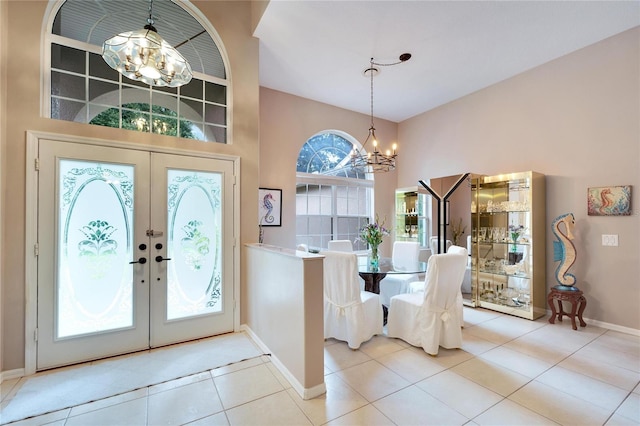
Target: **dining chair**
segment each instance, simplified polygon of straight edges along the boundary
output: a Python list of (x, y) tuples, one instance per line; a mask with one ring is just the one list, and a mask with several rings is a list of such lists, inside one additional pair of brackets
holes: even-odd
[[(438, 237), (431, 237), (429, 241), (430, 246), (431, 254), (438, 254)], [(448, 252), (448, 249), (453, 245), (451, 240), (446, 240), (445, 247), (445, 251), (441, 252), (444, 253)]]
[(361, 291), (358, 279), (358, 270), (356, 253), (326, 251), (322, 253), (325, 257), (323, 261), (324, 287), (324, 339), (333, 338), (346, 342), (351, 349), (358, 349), (362, 343), (369, 340), (375, 335), (383, 333), (383, 312), (379, 296), (372, 292)]
[(467, 259), (466, 254), (446, 253), (433, 255), (429, 258), (425, 281), (424, 291), (397, 295), (391, 298), (387, 327), (387, 333), (389, 337), (399, 338), (414, 346), (422, 347), (425, 352), (436, 356), (440, 346), (447, 349), (460, 348), (462, 344), (462, 332), (458, 307), (458, 296), (465, 271)]
[[(380, 282), (380, 294), (382, 305), (389, 306), (391, 297), (398, 294), (407, 293), (411, 282), (420, 280), (420, 274), (413, 274), (396, 273), (392, 274), (387, 274), (385, 278)], [(418, 262), (420, 246), (418, 242), (412, 241), (395, 241), (392, 250), (392, 260), (394, 267), (400, 267), (404, 264), (412, 265)]]
[(470, 283), (470, 263), (469, 252), (467, 248), (455, 245), (451, 245), (446, 253), (459, 254), (464, 255), (467, 260), (465, 267), (465, 272), (460, 286), (460, 290), (457, 299), (457, 303), (456, 303), (460, 320), (461, 327), (465, 326), (464, 325), (464, 312), (463, 303), (462, 288), (466, 280)]
[(333, 251), (349, 252), (353, 252), (353, 245), (351, 241), (349, 240), (330, 240), (328, 243), (328, 250)]

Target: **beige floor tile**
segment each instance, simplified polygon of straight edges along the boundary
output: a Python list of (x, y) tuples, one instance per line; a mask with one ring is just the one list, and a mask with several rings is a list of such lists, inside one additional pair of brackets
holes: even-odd
[(276, 426), (293, 425), (299, 426), (312, 424), (302, 411), (291, 398), (286, 391), (282, 391), (263, 398), (258, 399), (236, 407), (226, 411), (230, 425), (261, 425), (265, 426), (272, 425)]
[(559, 363), (558, 366), (580, 373), (623, 389), (630, 391), (640, 382), (640, 374), (627, 369), (616, 366), (606, 363), (600, 362), (582, 353), (578, 352)]
[(462, 329), (462, 347), (461, 349), (476, 356), (498, 346), (495, 343), (470, 333), (466, 329)]
[(607, 426), (638, 426), (639, 423), (628, 418), (614, 413), (607, 421), (605, 424)]
[(640, 381), (638, 384), (633, 390), (634, 393), (640, 394)]
[(490, 361), (502, 367), (507, 368), (525, 376), (530, 378), (534, 378), (551, 368), (553, 364), (541, 360), (511, 349), (501, 346), (479, 355), (480, 358)]
[(221, 412), (210, 416), (208, 416), (187, 424), (190, 426), (226, 426), (230, 425), (225, 412)]
[(505, 399), (493, 406), (483, 413), (473, 419), (476, 424), (490, 426), (523, 426), (546, 425), (557, 425), (559, 424), (508, 399)]
[(376, 408), (396, 424), (401, 425), (462, 425), (468, 422), (469, 419), (414, 385), (387, 396), (373, 403)]
[[(82, 414), (67, 419), (65, 425), (74, 426), (89, 426), (94, 425), (98, 426), (111, 425), (147, 425), (147, 402), (147, 398), (140, 398), (129, 401)], [(149, 422), (148, 424), (159, 424)]]
[(536, 381), (552, 387), (556, 389), (572, 395), (583, 400), (611, 411), (614, 411), (630, 393), (627, 391), (576, 372), (560, 367), (556, 366), (536, 378)]
[(440, 372), (446, 368), (435, 361), (434, 357), (422, 351), (416, 351), (408, 349), (404, 349), (387, 355), (377, 359), (377, 361), (389, 369), (402, 377), (411, 383), (415, 383)]
[(573, 354), (573, 351), (561, 348), (560, 345), (556, 344), (556, 341), (547, 339), (541, 337), (542, 333), (537, 335), (535, 331), (506, 343), (503, 347), (517, 351), (551, 364), (556, 364)]
[(330, 426), (392, 426), (395, 424), (372, 405), (367, 405), (361, 408), (327, 423)]
[(402, 350), (404, 347), (397, 343), (397, 342), (402, 340), (387, 338), (389, 337), (382, 335), (384, 336), (375, 336), (370, 340), (364, 343), (360, 346), (359, 350), (363, 352), (373, 359), (375, 359), (388, 354)]
[(640, 395), (631, 392), (628, 396), (616, 411), (615, 414), (625, 417), (639, 424), (640, 424)]
[(261, 365), (265, 361), (259, 357), (253, 358), (243, 361), (211, 370), (211, 375), (214, 377), (222, 376), (222, 375), (259, 365)]
[(348, 347), (346, 343), (341, 342), (331, 345), (325, 346), (324, 351), (324, 362), (333, 373), (371, 360), (371, 357), (359, 350), (353, 350)]
[(607, 341), (604, 336), (595, 340), (579, 350), (577, 353), (591, 358), (596, 361), (609, 364), (618, 367), (630, 370), (640, 374), (640, 349), (633, 349), (620, 345), (612, 344), (611, 340)]
[[(473, 358), (473, 354), (467, 352), (461, 349), (445, 349), (440, 347), (437, 355), (432, 358), (435, 362), (446, 368), (450, 368), (456, 365), (460, 364)], [(423, 348), (412, 348), (413, 351), (424, 353)]]
[(331, 374), (325, 377), (325, 383), (327, 390), (325, 394), (309, 400), (303, 400), (293, 389), (289, 389), (288, 392), (293, 401), (297, 404), (314, 425), (320, 425), (356, 410), (368, 404), (368, 401), (343, 381), (335, 374)]
[(140, 398), (144, 398), (148, 396), (148, 388), (144, 388), (138, 390), (117, 395), (89, 403), (76, 406), (71, 408), (69, 416), (75, 416), (100, 409), (119, 404)]
[(499, 317), (501, 314), (494, 311), (487, 310), (482, 308), (473, 308), (465, 307), (463, 312), (464, 324), (464, 328), (479, 324), (486, 321)]
[(13, 379), (9, 379), (5, 380), (1, 383), (0, 384), (0, 401), (3, 401), (7, 396), (11, 394), (12, 391), (20, 379), (19, 378), (15, 378)]
[(417, 386), (445, 404), (468, 418), (473, 418), (495, 404), (504, 399), (504, 397), (457, 374), (450, 371), (445, 371), (417, 383)]
[(571, 395), (539, 382), (533, 381), (520, 389), (510, 396), (509, 399), (541, 415), (564, 425), (579, 425), (583, 426), (592, 425), (603, 425), (612, 413), (612, 410), (608, 410), (594, 405)]
[(249, 402), (283, 390), (284, 388), (266, 365), (263, 364), (214, 378), (214, 381), (224, 408), (228, 409)]
[(500, 366), (489, 361), (478, 358), (474, 358), (452, 368), (451, 371), (460, 375), (503, 396), (509, 395), (530, 381), (529, 378), (512, 370)]
[(150, 425), (165, 424), (183, 424), (215, 414), (223, 410), (222, 404), (212, 379), (189, 384), (148, 396), (148, 420)]
[(212, 377), (210, 372), (206, 372), (190, 375), (173, 380), (171, 380), (155, 385), (148, 387), (150, 395), (162, 392), (179, 387), (187, 385), (192, 383), (196, 383), (205, 380), (211, 380)]
[[(26, 419), (11, 423), (11, 426), (28, 426), (51, 425), (55, 425), (59, 424), (64, 425), (69, 414), (71, 410), (70, 408), (65, 409), (37, 416)], [(0, 416), (0, 422), (2, 422), (2, 418)]]
[(334, 373), (370, 402), (377, 400), (410, 385), (410, 383), (397, 374), (385, 367), (377, 361), (372, 360), (365, 363)]
[(288, 389), (292, 387), (292, 385), (291, 384), (274, 364), (270, 362), (268, 362), (264, 364), (274, 376), (283, 387), (284, 389)]

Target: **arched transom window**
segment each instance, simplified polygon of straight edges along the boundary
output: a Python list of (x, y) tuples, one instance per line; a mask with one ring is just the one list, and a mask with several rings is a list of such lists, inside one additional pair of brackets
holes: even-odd
[(359, 229), (370, 220), (373, 203), (373, 179), (361, 171), (350, 167), (350, 154), (357, 143), (354, 138), (343, 132), (331, 130), (318, 133), (307, 140), (300, 150), (297, 162), (296, 213), (297, 218), (296, 231), (296, 244), (306, 244), (312, 248), (327, 248), (328, 241), (335, 239), (347, 239), (352, 241), (356, 250), (367, 249), (366, 243), (358, 240)]
[(211, 28), (207, 29), (182, 6), (169, 0), (154, 0), (152, 9), (154, 24), (161, 36), (187, 59), (195, 77), (187, 84), (178, 88), (162, 87), (151, 87), (141, 82), (126, 78), (108, 66), (102, 58), (102, 43), (107, 39), (122, 32), (142, 29), (149, 16), (149, 0), (65, 0), (58, 8), (47, 38), (50, 54), (47, 58), (50, 72), (47, 90), (49, 95), (48, 110), (43, 113), (51, 118), (200, 140), (209, 142), (228, 143), (228, 100), (229, 84), (221, 42), (216, 43), (217, 35)]

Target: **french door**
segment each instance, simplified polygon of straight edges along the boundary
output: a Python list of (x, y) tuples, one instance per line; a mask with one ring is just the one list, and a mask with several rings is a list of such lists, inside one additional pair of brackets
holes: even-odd
[(234, 314), (233, 204), (234, 166), (232, 161), (167, 154), (40, 139), (38, 185), (38, 250), (37, 357), (36, 366), (38, 370), (130, 352), (232, 331)]

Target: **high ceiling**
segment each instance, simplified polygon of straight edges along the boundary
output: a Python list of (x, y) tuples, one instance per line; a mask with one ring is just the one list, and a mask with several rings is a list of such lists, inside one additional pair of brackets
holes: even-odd
[(374, 116), (398, 122), (479, 90), (611, 36), (640, 25), (640, 1), (345, 1), (271, 0), (254, 34), (260, 41), (260, 84), (269, 88), (366, 114), (370, 113), (370, 79), (362, 74), (372, 57), (377, 62), (389, 63), (397, 61), (401, 53), (412, 53), (410, 61), (394, 66), (380, 67), (381, 71), (374, 79)]

